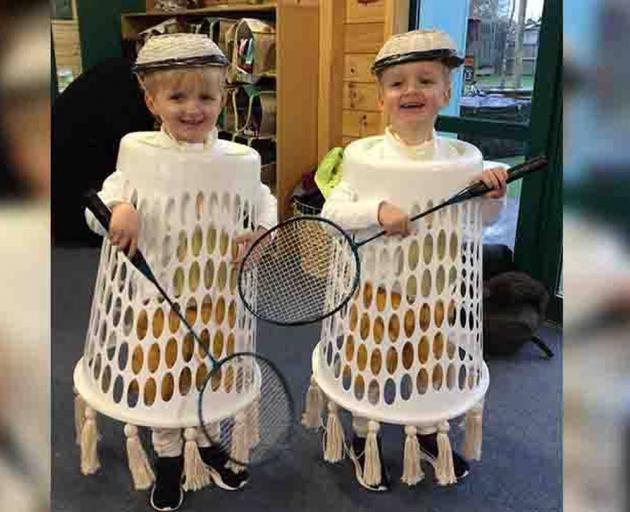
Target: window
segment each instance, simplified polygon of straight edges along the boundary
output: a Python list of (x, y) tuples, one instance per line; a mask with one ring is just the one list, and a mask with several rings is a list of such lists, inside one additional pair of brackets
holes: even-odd
[(557, 292), (561, 269), (560, 242), (562, 238), (561, 223), (561, 180), (562, 164), (561, 139), (562, 97), (560, 81), (562, 31), (562, 0), (471, 0), (464, 2), (445, 2), (441, 0), (412, 0), (410, 25), (411, 29), (437, 27), (449, 34), (465, 55), (465, 64), (454, 74), (451, 104), (438, 116), (437, 131), (470, 142), (480, 148), (486, 161), (496, 161), (513, 165), (534, 154), (546, 153), (551, 163), (545, 174), (511, 186), (508, 193), (508, 206), (496, 224), (486, 230), (484, 241), (488, 243), (502, 243), (514, 249), (517, 265), (545, 283), (551, 292)]

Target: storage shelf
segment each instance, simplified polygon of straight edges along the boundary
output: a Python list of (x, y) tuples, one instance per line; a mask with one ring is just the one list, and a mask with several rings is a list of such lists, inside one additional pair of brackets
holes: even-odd
[(278, 199), (280, 219), (286, 218), (290, 213), (290, 200), (293, 189), (300, 181), (303, 174), (317, 165), (317, 110), (319, 46), (319, 9), (317, 3), (308, 1), (300, 3), (276, 2), (259, 5), (237, 4), (220, 5), (175, 12), (162, 12), (126, 13), (121, 16), (121, 29), (123, 42), (132, 52), (139, 33), (170, 18), (174, 18), (184, 23), (208, 16), (235, 18), (252, 17), (274, 22), (276, 29), (276, 71), (263, 75), (262, 79), (270, 81), (275, 86), (277, 102), (276, 119), (276, 135), (260, 137), (236, 135), (251, 140), (275, 142), (275, 183), (271, 184)]

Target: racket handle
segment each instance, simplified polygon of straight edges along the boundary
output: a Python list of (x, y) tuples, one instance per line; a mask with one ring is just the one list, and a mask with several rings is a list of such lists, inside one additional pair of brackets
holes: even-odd
[[(467, 187), (443, 202), (431, 208), (413, 216), (408, 220), (415, 221), (443, 208), (447, 206), (456, 204), (463, 201), (484, 195), (491, 190), (486, 184), (480, 181)], [(540, 170), (547, 166), (548, 162), (545, 156), (541, 155), (528, 160), (507, 170), (508, 176), (507, 183), (520, 179), (526, 175)], [(386, 234), (386, 231), (382, 230), (363, 241), (356, 243), (357, 248), (373, 240)]]
[[(522, 178), (531, 173), (538, 171), (547, 166), (548, 162), (545, 156), (540, 155), (532, 158), (507, 170), (508, 176), (506, 182), (507, 184)], [(485, 194), (491, 190), (485, 183), (480, 181), (471, 185), (458, 194), (456, 196), (458, 200), (465, 200)]]
[[(93, 214), (106, 231), (109, 231), (109, 227), (111, 220), (111, 211), (94, 190), (90, 190), (84, 195), (85, 205)], [(157, 282), (155, 277), (142, 253), (138, 248), (132, 258), (127, 257), (135, 267), (149, 279), (155, 283)]]

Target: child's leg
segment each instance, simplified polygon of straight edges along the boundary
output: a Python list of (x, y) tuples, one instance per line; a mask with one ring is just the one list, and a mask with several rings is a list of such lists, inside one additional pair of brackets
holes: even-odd
[(154, 449), (158, 457), (177, 457), (182, 455), (183, 444), (182, 435), (182, 429), (154, 428), (152, 430), (152, 441)]
[[(226, 490), (237, 490), (247, 484), (249, 477), (249, 473), (246, 468), (239, 466), (230, 462), (228, 454), (223, 448), (218, 445), (213, 445), (211, 441), (202, 428), (198, 428), (196, 440), (201, 458), (208, 468), (210, 472), (210, 476), (216, 485)], [(205, 424), (206, 430), (211, 437), (219, 435), (218, 424)]]
[(355, 476), (360, 485), (369, 490), (374, 491), (385, 491), (389, 489), (389, 475), (387, 469), (382, 463), (381, 437), (377, 435), (375, 439), (372, 439), (371, 443), (375, 443), (370, 446), (368, 436), (370, 432), (370, 423), (372, 423), (372, 429), (376, 428), (378, 431), (378, 423), (372, 422), (367, 418), (358, 416), (353, 416), (352, 423), (354, 434), (350, 453), (350, 457), (354, 464), (355, 468)]
[(353, 428), (355, 435), (363, 439), (367, 436), (368, 432), (368, 422), (369, 422), (368, 418), (357, 416), (353, 416), (352, 423)]
[(159, 511), (175, 510), (181, 506), (184, 494), (181, 484), (183, 465), (182, 449), (183, 449), (182, 433), (181, 429), (173, 429), (153, 428), (152, 433), (152, 443), (158, 458), (156, 465), (156, 480), (150, 496), (151, 507)]

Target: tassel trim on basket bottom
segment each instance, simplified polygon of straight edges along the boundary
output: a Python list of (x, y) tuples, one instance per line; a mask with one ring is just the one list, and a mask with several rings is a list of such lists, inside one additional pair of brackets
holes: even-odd
[(249, 461), (249, 452), (250, 448), (248, 436), (247, 416), (246, 411), (241, 411), (236, 415), (231, 437), (231, 447), (230, 458), (233, 460), (228, 463), (228, 467), (235, 473), (239, 473), (245, 471), (246, 467), (237, 463), (233, 462), (234, 460), (243, 462), (246, 465)]
[(184, 481), (183, 488), (187, 491), (194, 491), (199, 490), (209, 485), (211, 481), (209, 469), (206, 466), (201, 458), (197, 442), (198, 429), (192, 428), (186, 428), (184, 432), (185, 443), (184, 452)]
[(247, 431), (248, 445), (250, 449), (256, 446), (260, 442), (259, 421), (259, 416), (260, 412), (259, 403), (260, 397), (257, 397), (248, 407), (246, 411)]
[(320, 427), (322, 422), (321, 417), (323, 410), (323, 396), (313, 376), (311, 376), (310, 383), (306, 396), (305, 405), (305, 410), (302, 415), (301, 422), (303, 426), (309, 429), (316, 429)]
[(377, 486), (381, 481), (381, 464), (378, 446), (378, 441), (377, 436), (380, 426), (378, 422), (371, 420), (368, 423), (368, 433), (366, 438), (365, 451), (365, 456), (363, 472), (363, 479), (366, 484), (370, 486)]
[(463, 450), (463, 456), (468, 459), (477, 461), (481, 460), (482, 441), (483, 433), (483, 404), (481, 404), (476, 406), (467, 412), (465, 418), (465, 434)]
[(444, 421), (438, 425), (437, 441), (438, 449), (438, 456), (435, 471), (438, 482), (438, 484), (444, 486), (456, 483), (456, 478), (454, 470), (453, 455), (452, 449), (448, 434), (450, 427), (448, 421)]
[(328, 415), (326, 427), (324, 434), (324, 460), (328, 462), (335, 463), (344, 459), (344, 452), (343, 448), (344, 444), (344, 432), (338, 416), (338, 407), (334, 402), (330, 401), (328, 403)]
[(409, 425), (405, 427), (405, 434), (406, 434), (404, 446), (403, 474), (400, 480), (410, 486), (413, 486), (424, 479), (425, 476), (421, 466), (421, 461), (420, 448), (417, 433), (417, 427)]
[(85, 411), (84, 422), (81, 431), (80, 445), (81, 453), (81, 471), (84, 475), (88, 475), (96, 473), (100, 467), (100, 463), (97, 452), (98, 434), (96, 419), (96, 413), (94, 409), (86, 405)]
[(145, 490), (150, 488), (155, 479), (155, 475), (149, 461), (138, 435), (138, 429), (135, 425), (129, 424), (125, 424), (124, 431), (126, 438), (126, 448), (129, 468), (134, 484), (135, 490)]
[(84, 423), (85, 423), (85, 412), (87, 404), (75, 389), (74, 408), (75, 434), (75, 440), (78, 447), (81, 443), (81, 435)]

